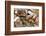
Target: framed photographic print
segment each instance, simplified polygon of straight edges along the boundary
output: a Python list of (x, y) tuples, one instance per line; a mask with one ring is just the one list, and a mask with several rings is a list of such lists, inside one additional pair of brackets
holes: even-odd
[(8, 35), (14, 35), (23, 34), (27, 34), (40, 33), (44, 33), (45, 31), (45, 10), (44, 3), (40, 3), (32, 2), (26, 2), (14, 1), (5, 1), (5, 34)]

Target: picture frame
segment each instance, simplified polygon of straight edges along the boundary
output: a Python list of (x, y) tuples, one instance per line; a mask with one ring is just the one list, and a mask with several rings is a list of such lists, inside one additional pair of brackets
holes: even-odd
[[(18, 35), (18, 34), (35, 34), (35, 33), (44, 33), (45, 32), (45, 4), (44, 3), (39, 3), (37, 2), (37, 3), (36, 2), (5, 1), (5, 35)], [(14, 16), (14, 11), (13, 11), (13, 8), (15, 11), (16, 9), (20, 11), (19, 9), (21, 9), (25, 11), (26, 10), (30, 9), (34, 11), (34, 9), (39, 9), (39, 14), (38, 15), (39, 15), (39, 26), (36, 26), (35, 28), (33, 28), (34, 26), (33, 27), (27, 27), (27, 26), (26, 27), (21, 27), (19, 26), (19, 28), (18, 28), (18, 25), (15, 26), (13, 25), (14, 23), (13, 22), (14, 22), (13, 16)], [(23, 16), (25, 16), (25, 14), (23, 13), (24, 15)], [(13, 27), (15, 27), (15, 29)], [(40, 9), (39, 8), (40, 8)], [(21, 11), (22, 12), (22, 11)], [(15, 14), (16, 15), (16, 14)], [(17, 16), (18, 16), (18, 15)], [(26, 17), (27, 18), (27, 17)], [(24, 18), (23, 19), (24, 19)], [(38, 28), (37, 27), (38, 27)]]

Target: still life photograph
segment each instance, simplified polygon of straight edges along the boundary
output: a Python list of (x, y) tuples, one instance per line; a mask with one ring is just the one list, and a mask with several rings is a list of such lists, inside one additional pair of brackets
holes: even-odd
[(5, 1), (5, 35), (12, 35), (25, 34), (30, 34), (43, 33), (45, 32), (45, 8), (44, 5), (45, 7), (44, 3), (40, 3), (32, 2), (26, 2), (14, 1)]

